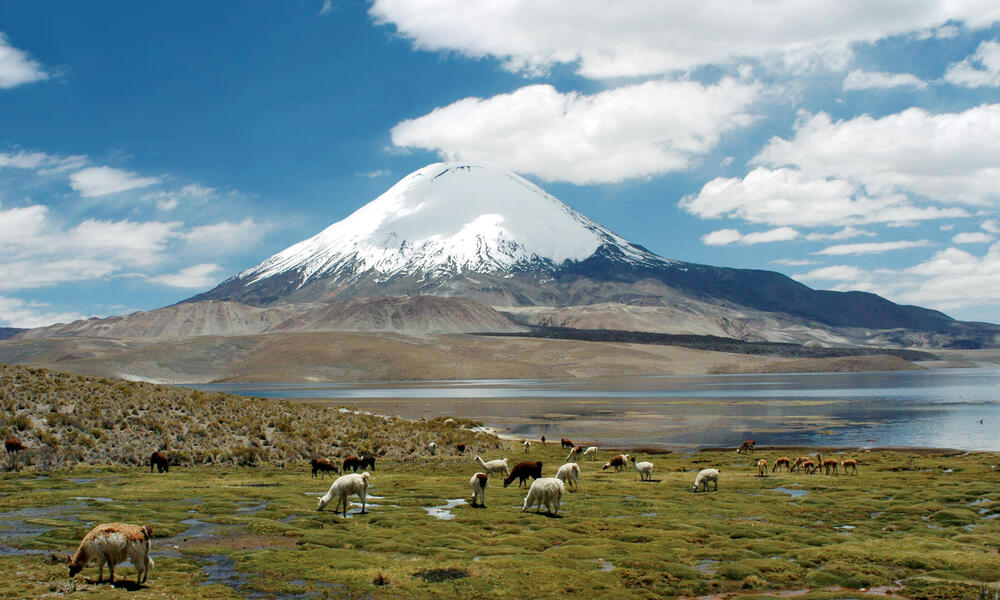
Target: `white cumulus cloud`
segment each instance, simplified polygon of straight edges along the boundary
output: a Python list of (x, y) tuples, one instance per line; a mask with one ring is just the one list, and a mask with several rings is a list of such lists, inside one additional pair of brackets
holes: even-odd
[(183, 269), (176, 273), (158, 275), (150, 278), (150, 281), (173, 287), (186, 288), (206, 288), (217, 284), (224, 269), (216, 264), (207, 263), (191, 266)]
[(927, 240), (917, 240), (915, 241), (905, 241), (883, 242), (863, 243), (836, 245), (815, 252), (815, 254), (832, 255), (844, 255), (877, 254), (892, 251), (920, 247), (930, 246), (931, 242)]
[(810, 241), (825, 240), (835, 240), (850, 239), (861, 236), (870, 237), (877, 235), (873, 232), (853, 227), (854, 226), (848, 226), (838, 231), (829, 234), (815, 232), (807, 235), (806, 239)]
[(727, 245), (731, 243), (739, 243), (745, 245), (750, 245), (792, 240), (798, 238), (798, 233), (795, 229), (788, 227), (781, 227), (765, 231), (744, 234), (734, 229), (725, 229), (709, 233), (701, 238), (704, 244), (710, 246)]
[(4, 34), (0, 31), (0, 89), (9, 88), (36, 81), (45, 80), (50, 77), (39, 62), (33, 59), (25, 52), (11, 45)]
[(394, 146), (432, 150), (447, 160), (484, 160), (524, 173), (530, 173), (550, 181), (565, 181), (579, 184), (617, 182), (628, 179), (687, 169), (694, 158), (713, 150), (722, 134), (753, 122), (749, 107), (760, 95), (761, 86), (727, 78), (709, 87), (693, 81), (653, 81), (620, 87), (591, 95), (559, 92), (551, 85), (534, 85), (489, 98), (466, 98), (396, 125), (391, 132)]
[(852, 70), (845, 78), (843, 82), (843, 90), (848, 91), (872, 89), (885, 89), (899, 87), (907, 87), (920, 89), (925, 88), (927, 84), (915, 75), (903, 73), (891, 73), (872, 71)]
[(0, 296), (0, 325), (12, 327), (31, 328), (44, 326), (59, 322), (66, 323), (85, 318), (82, 314), (76, 312), (58, 311), (53, 311), (48, 303), (26, 301), (19, 298)]
[(150, 186), (159, 183), (160, 179), (156, 177), (143, 177), (133, 172), (103, 166), (101, 167), (90, 167), (74, 173), (70, 177), (70, 186), (84, 197), (96, 197)]
[(842, 69), (851, 58), (851, 44), (877, 41), (887, 37), (933, 30), (957, 22), (973, 29), (985, 27), (1000, 19), (1000, 7), (991, 0), (966, 0), (955, 2), (871, 2), (863, 0), (778, 0), (766, 3), (718, 0), (677, 0), (672, 2), (579, 0), (509, 0), (502, 2), (458, 0), (374, 0), (369, 11), (376, 23), (390, 25), (419, 49), (460, 53), (471, 58), (498, 58), (507, 69), (536, 75), (557, 64), (575, 64), (579, 74), (591, 78), (638, 77), (688, 70), (705, 65), (740, 63), (748, 58), (778, 68), (800, 70), (817, 64)]
[(982, 232), (962, 232), (964, 233), (959, 233), (952, 237), (952, 242), (955, 244), (986, 243), (991, 242), (994, 238), (993, 236)]
[(982, 41), (974, 54), (963, 61), (950, 65), (944, 77), (945, 81), (957, 85), (968, 87), (995, 87), (1000, 86), (1000, 44), (996, 41)]

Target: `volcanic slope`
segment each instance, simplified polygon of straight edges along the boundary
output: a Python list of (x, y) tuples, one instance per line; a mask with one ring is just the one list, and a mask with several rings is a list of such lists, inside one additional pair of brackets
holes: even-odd
[(816, 291), (776, 272), (714, 267), (662, 258), (595, 223), (520, 176), (486, 163), (435, 163), (408, 175), (379, 197), (313, 237), (288, 248), (187, 302), (229, 300), (259, 306), (373, 296), (466, 296), (492, 306), (562, 307), (612, 303), (642, 306), (672, 306), (680, 298), (713, 305), (722, 312), (747, 309), (782, 314), (787, 319), (823, 327), (952, 332), (943, 341), (975, 332), (980, 344), (995, 344), (1000, 328), (982, 324), (964, 325), (935, 310), (895, 304), (871, 293)]

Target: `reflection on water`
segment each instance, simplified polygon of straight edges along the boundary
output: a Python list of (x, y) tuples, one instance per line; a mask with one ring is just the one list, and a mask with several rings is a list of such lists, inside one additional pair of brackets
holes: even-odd
[(454, 414), (482, 421), (507, 433), (535, 438), (543, 434), (552, 439), (562, 436), (605, 445), (662, 445), (672, 447), (732, 445), (748, 437), (762, 444), (854, 446), (916, 446), (949, 447), (973, 450), (1000, 450), (1000, 437), (994, 433), (1000, 422), (1000, 403), (995, 392), (1000, 384), (1000, 369), (985, 368), (873, 373), (801, 374), (675, 377), (630, 377), (546, 380), (480, 380), (339, 384), (302, 384), (272, 383), (196, 385), (198, 389), (274, 398), (306, 399), (413, 418)]

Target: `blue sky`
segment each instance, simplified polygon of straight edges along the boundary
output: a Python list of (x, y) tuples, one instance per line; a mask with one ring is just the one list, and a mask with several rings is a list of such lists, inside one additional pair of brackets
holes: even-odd
[(301, 2), (2, 3), (0, 14), (0, 325), (30, 326), (164, 306), (198, 293), (350, 214), (413, 170), (442, 159), (491, 161), (521, 173), (592, 219), (665, 257), (706, 264), (781, 271), (815, 288), (871, 290), (897, 302), (938, 308), (959, 319), (1000, 321), (1000, 8), (995, 2), (670, 2), (390, 0)]

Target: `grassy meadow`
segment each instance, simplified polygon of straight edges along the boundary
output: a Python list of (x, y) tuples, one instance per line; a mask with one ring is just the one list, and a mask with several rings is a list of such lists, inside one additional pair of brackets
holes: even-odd
[[(345, 519), (329, 510), (316, 512), (316, 499), (332, 481), (311, 478), (306, 461), (284, 465), (173, 467), (167, 475), (129, 466), (79, 466), (40, 473), (33, 468), (5, 473), (0, 484), (0, 595), (5, 598), (273, 598), (674, 598), (911, 598), (968, 599), (995, 598), (1000, 572), (1000, 473), (996, 454), (900, 451), (830, 454), (834, 458), (856, 457), (861, 463), (859, 476), (781, 474), (760, 478), (749, 457), (730, 450), (680, 454), (638, 454), (656, 465), (652, 482), (640, 482), (636, 471), (601, 472), (601, 462), (582, 462), (581, 491), (565, 494), (558, 518), (520, 511), (525, 492), (491, 477), (484, 510), (460, 504), (450, 509), (451, 520), (436, 519), (426, 509), (470, 496), (469, 479), (479, 466), (447, 447), (438, 455), (380, 459), (372, 475), (369, 513)], [(147, 583), (136, 587), (134, 568), (119, 566), (117, 586), (96, 585), (97, 567), (88, 567), (71, 582), (63, 560), (93, 524), (110, 520), (152, 525), (154, 566)], [(534, 445), (528, 457), (513, 441), (484, 452), (484, 459), (542, 460), (550, 477), (566, 456), (558, 444)], [(696, 470), (710, 466), (722, 470), (718, 492), (691, 493)], [(776, 459), (778, 451), (758, 450), (751, 458)], [(779, 452), (792, 457), (804, 453), (797, 449)]]

